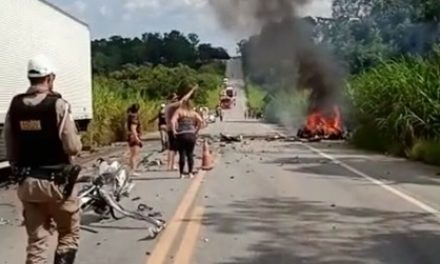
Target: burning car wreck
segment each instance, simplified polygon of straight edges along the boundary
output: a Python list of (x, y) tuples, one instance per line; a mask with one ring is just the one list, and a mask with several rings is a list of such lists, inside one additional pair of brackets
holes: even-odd
[(325, 139), (336, 140), (345, 139), (345, 134), (341, 115), (339, 107), (335, 105), (328, 111), (324, 111), (320, 108), (316, 107), (310, 111), (306, 119), (304, 126), (298, 130), (297, 137), (310, 140), (318, 140)]

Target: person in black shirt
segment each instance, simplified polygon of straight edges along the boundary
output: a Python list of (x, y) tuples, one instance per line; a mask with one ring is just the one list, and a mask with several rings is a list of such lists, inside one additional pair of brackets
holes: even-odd
[(151, 118), (150, 123), (155, 122), (153, 121), (158, 120), (158, 128), (160, 135), (162, 147), (162, 152), (168, 149), (168, 143), (167, 126), (165, 112), (165, 104), (161, 104), (160, 110), (158, 114), (152, 119)]

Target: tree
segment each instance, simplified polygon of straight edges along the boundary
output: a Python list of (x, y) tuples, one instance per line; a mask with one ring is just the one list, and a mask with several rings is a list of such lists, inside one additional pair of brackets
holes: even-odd
[(145, 33), (139, 38), (124, 38), (120, 36), (112, 36), (107, 39), (94, 40), (92, 43), (92, 59), (93, 71), (96, 73), (106, 73), (121, 69), (122, 66), (127, 64), (140, 65), (151, 65), (156, 66), (160, 64), (173, 67), (182, 64), (187, 65), (194, 68), (199, 67), (201, 62), (208, 64), (214, 60), (230, 59), (226, 50), (220, 47), (212, 47), (211, 44), (201, 44), (197, 34), (192, 33), (187, 36), (176, 30), (172, 30), (171, 32), (163, 34), (157, 33)]

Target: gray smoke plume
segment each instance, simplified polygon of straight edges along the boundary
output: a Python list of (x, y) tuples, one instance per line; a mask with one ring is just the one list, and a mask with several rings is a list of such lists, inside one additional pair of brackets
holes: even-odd
[[(318, 107), (325, 110), (331, 107), (339, 97), (339, 93), (343, 83), (343, 74), (336, 62), (329, 53), (315, 43), (310, 25), (303, 19), (299, 17), (300, 8), (311, 0), (210, 0), (210, 4), (214, 9), (220, 21), (224, 28), (234, 33), (247, 33), (254, 34), (247, 43), (248, 59), (247, 71), (263, 83), (263, 87), (268, 90), (271, 94), (275, 94), (281, 90), (285, 92), (291, 92), (297, 89), (311, 89), (310, 107), (314, 108)], [(285, 116), (285, 111), (279, 115)]]

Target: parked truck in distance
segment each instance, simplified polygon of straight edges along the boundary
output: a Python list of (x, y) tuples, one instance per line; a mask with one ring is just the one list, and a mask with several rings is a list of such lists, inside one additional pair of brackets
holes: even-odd
[[(0, 83), (0, 127), (2, 133), (5, 117), (11, 100), (14, 95), (25, 92), (29, 86), (28, 80), (26, 76), (28, 60), (39, 54), (44, 54), (52, 61), (56, 69), (55, 90), (61, 94), (71, 105), (73, 116), (80, 130), (85, 130), (93, 115), (92, 102), (91, 40), (89, 26), (83, 22), (55, 6), (43, 0), (2, 0), (0, 11), (0, 70), (1, 74)], [(4, 139), (1, 135), (0, 144), (0, 167), (9, 166), (6, 162)]]

